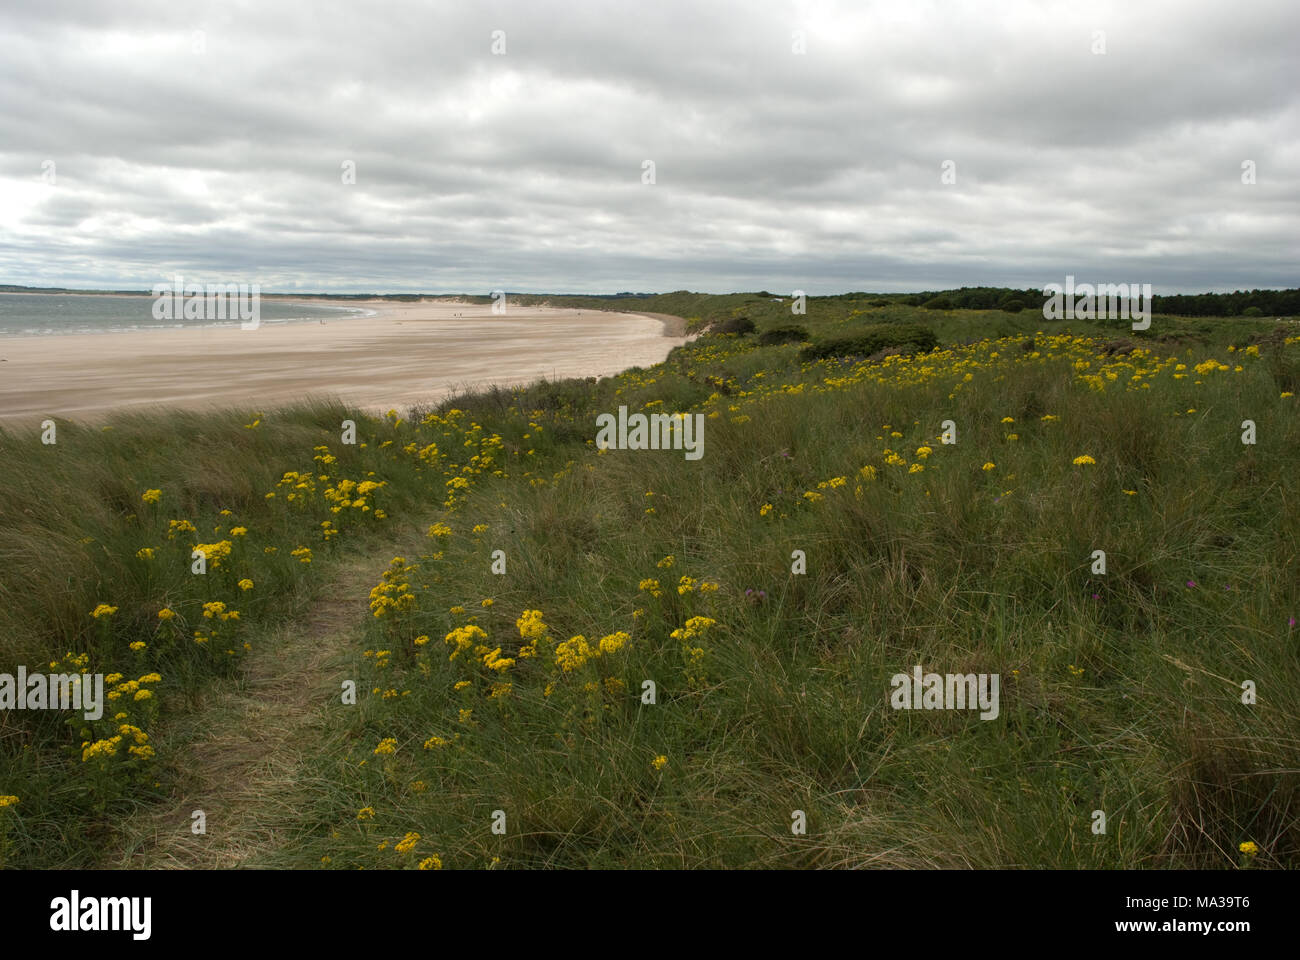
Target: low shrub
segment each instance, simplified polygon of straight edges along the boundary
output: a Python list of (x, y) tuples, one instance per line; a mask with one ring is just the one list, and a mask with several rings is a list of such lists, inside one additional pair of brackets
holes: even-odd
[(800, 352), (800, 361), (815, 360), (830, 357), (856, 356), (868, 357), (888, 348), (915, 344), (921, 351), (933, 350), (939, 343), (933, 330), (918, 324), (878, 324), (862, 328), (852, 333), (830, 338), (811, 344)]
[(802, 326), (790, 324), (773, 327), (764, 331), (759, 336), (758, 341), (759, 345), (764, 346), (807, 342), (810, 338), (807, 329)]

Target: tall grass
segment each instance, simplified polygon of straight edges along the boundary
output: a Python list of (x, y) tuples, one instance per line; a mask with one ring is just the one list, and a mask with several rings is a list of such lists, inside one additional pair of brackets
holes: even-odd
[[(225, 682), (240, 658), (214, 657), (156, 620), (165, 604), (200, 624), (202, 602), (237, 602), (251, 643), (305, 608), (337, 555), (369, 555), (403, 602), (357, 625), (353, 661), (360, 702), (323, 705), (321, 743), (305, 745), (300, 831), (256, 862), (268, 866), (633, 867), (1180, 867), (1293, 866), (1300, 852), (1297, 641), (1300, 432), (1292, 390), (1298, 347), (1279, 338), (1246, 352), (1254, 328), (1208, 322), (1179, 341), (1133, 336), (1138, 356), (1101, 355), (1113, 333), (1076, 324), (1070, 337), (1020, 315), (823, 305), (813, 299), (806, 323), (815, 339), (867, 322), (924, 322), (946, 347), (932, 355), (800, 364), (797, 344), (758, 348), (755, 337), (704, 335), (657, 366), (598, 381), (577, 380), (471, 394), (405, 417), (365, 418), (332, 405), (227, 417), (118, 418), (108, 431), (61, 424), (56, 448), (14, 433), (0, 436), (14, 496), (0, 505), (0, 652), (6, 665), (88, 653), (94, 670), (158, 670), (159, 714), (148, 717), (158, 757), (93, 775), (62, 715), (4, 714), (0, 773), (9, 863), (87, 863), (130, 805), (155, 800), (166, 790), (168, 717), (189, 710), (187, 692)], [(705, 455), (593, 449), (595, 414), (645, 408), (705, 414)], [(919, 664), (934, 672), (999, 674), (1000, 715), (890, 709), (890, 678)], [(216, 578), (189, 573), (189, 541), (165, 541), (168, 520), (191, 518), (206, 541), (248, 527), (234, 562)], [(362, 515), (322, 496), (341, 477), (385, 482)], [(424, 552), (392, 565), (391, 529), (412, 522), (437, 525)], [(329, 476), (288, 504), (285, 470)], [(689, 303), (702, 317), (747, 307), (721, 298)], [(339, 422), (354, 418), (363, 447), (339, 443)], [(120, 607), (106, 622), (87, 615), (98, 602)], [(1244, 419), (1257, 423), (1258, 444), (1240, 443)], [(453, 660), (454, 635), (481, 629)], [(288, 555), (304, 543), (315, 551), (311, 565)], [(990, 319), (997, 335), (964, 347)], [(1242, 681), (1258, 686), (1258, 702), (1242, 703)], [(1092, 573), (1094, 550), (1106, 551), (1106, 574)], [(956, 423), (957, 443), (940, 442), (945, 420)], [(795, 810), (807, 817), (806, 834), (791, 832)], [(793, 552), (806, 555), (807, 573), (792, 573)], [(158, 506), (140, 502), (145, 489), (162, 489)], [(321, 521), (343, 531), (324, 544)]]

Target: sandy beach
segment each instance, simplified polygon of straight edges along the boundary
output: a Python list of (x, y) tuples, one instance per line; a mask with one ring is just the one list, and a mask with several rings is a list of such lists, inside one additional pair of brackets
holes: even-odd
[(654, 315), (508, 306), (505, 315), (493, 315), (490, 305), (437, 301), (402, 303), (370, 301), (347, 303), (376, 311), (375, 316), (263, 325), (255, 330), (196, 326), (182, 329), (0, 338), (0, 418), (8, 427), (55, 417), (91, 421), (113, 411), (159, 408), (272, 407), (312, 397), (333, 396), (372, 412), (432, 402), (467, 387), (520, 384), (541, 378), (611, 375), (629, 367), (657, 363), (684, 339), (679, 321)]

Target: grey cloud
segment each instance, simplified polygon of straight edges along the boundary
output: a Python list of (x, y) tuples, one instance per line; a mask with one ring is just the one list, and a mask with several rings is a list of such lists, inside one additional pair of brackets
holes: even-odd
[[(0, 198), (0, 282), (140, 287), (177, 270), (260, 281), (265, 289), (478, 291), (494, 288), (573, 291), (800, 288), (813, 292), (910, 289), (981, 283), (1038, 286), (1069, 273), (1153, 282), (1159, 292), (1297, 284), (1300, 109), (1296, 46), (1300, 6), (1267, 0), (1124, 3), (691, 3), (508, 2), (491, 5), (264, 2), (193, 8), (162, 2), (47, 2), (0, 10)], [(490, 55), (492, 30), (506, 30), (507, 56)], [(40, 184), (42, 160), (58, 162), (58, 184)], [(1241, 162), (1258, 164), (1258, 184), (1241, 184)], [(792, 31), (806, 31), (808, 54), (791, 54)], [(1106, 55), (1091, 54), (1092, 30), (1106, 30)], [(942, 161), (957, 163), (957, 184), (940, 184)], [(641, 184), (641, 161), (655, 161), (657, 184)], [(341, 183), (342, 161), (356, 162), (357, 184)], [(202, 30), (206, 53), (190, 53), (194, 30)]]

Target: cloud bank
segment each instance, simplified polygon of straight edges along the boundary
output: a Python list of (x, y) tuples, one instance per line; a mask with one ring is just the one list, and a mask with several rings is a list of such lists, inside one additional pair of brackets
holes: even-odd
[(0, 283), (141, 288), (173, 275), (261, 283), (264, 290), (436, 292), (802, 289), (812, 293), (913, 290), (976, 284), (1038, 286), (1054, 281), (1151, 282), (1159, 293), (1300, 285), (1300, 130), (1300, 6), (1290, 0), (1105, 2), (708, 3), (687, 2), (317, 3), (271, 0), (239, 4), (46, 0), (0, 11)]

